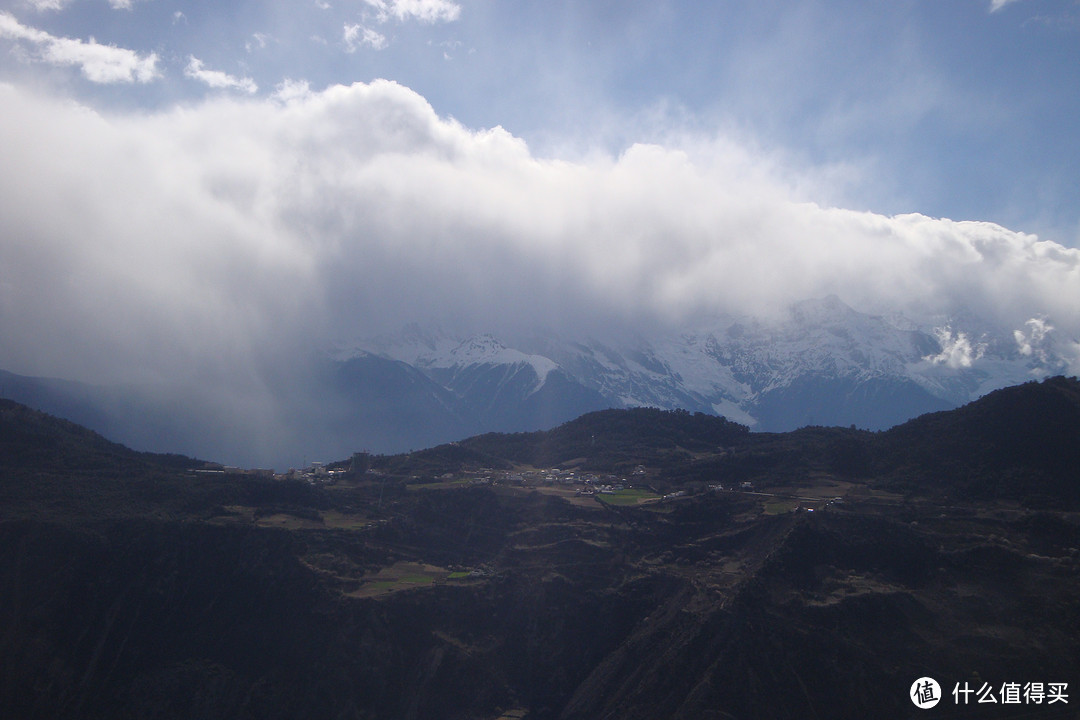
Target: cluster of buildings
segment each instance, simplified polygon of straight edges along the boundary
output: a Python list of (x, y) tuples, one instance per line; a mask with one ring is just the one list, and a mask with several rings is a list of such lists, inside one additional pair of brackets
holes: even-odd
[(627, 479), (618, 477), (614, 475), (599, 475), (592, 473), (579, 473), (573, 470), (565, 470), (558, 468), (551, 468), (537, 471), (518, 473), (506, 473), (507, 480), (512, 483), (524, 485), (565, 485), (582, 486), (577, 492), (577, 495), (610, 494), (627, 487)]
[(332, 484), (338, 480), (347, 471), (339, 469), (330, 469), (320, 462), (312, 462), (309, 466), (301, 470), (298, 470), (290, 468), (288, 472), (282, 475), (280, 479), (299, 480), (314, 484)]
[(276, 475), (272, 469), (249, 469), (208, 463), (201, 468), (190, 468), (188, 471), (194, 474), (199, 475), (230, 477), (254, 477), (266, 479), (273, 479), (280, 476)]
[(339, 469), (330, 469), (322, 462), (313, 462), (308, 467), (298, 470), (291, 467), (286, 473), (276, 473), (271, 469), (249, 469), (208, 463), (202, 467), (189, 469), (190, 473), (202, 476), (215, 476), (224, 479), (249, 477), (272, 480), (299, 480), (311, 483), (331, 484), (347, 471)]

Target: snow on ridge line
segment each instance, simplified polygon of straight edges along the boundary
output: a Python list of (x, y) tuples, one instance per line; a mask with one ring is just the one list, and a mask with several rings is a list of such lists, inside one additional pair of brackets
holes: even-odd
[(528, 354), (518, 350), (506, 347), (503, 343), (490, 334), (484, 334), (470, 338), (442, 357), (432, 358), (429, 367), (447, 367), (460, 366), (465, 367), (476, 364), (509, 365), (529, 364), (539, 380), (533, 392), (542, 388), (551, 372), (558, 368), (558, 364), (549, 358), (540, 355)]
[[(374, 354), (401, 360), (423, 370), (446, 370), (476, 366), (504, 367), (509, 375), (528, 364), (537, 378), (533, 393), (543, 387), (552, 371), (558, 369), (578, 383), (623, 406), (694, 405), (746, 421), (752, 420), (756, 398), (805, 377), (831, 377), (860, 382), (879, 377), (914, 382), (933, 396), (959, 405), (998, 387), (1080, 366), (1080, 343), (1071, 361), (1057, 352), (1049, 321), (1033, 319), (1018, 331), (991, 327), (975, 318), (935, 318), (935, 325), (920, 324), (899, 314), (879, 315), (858, 312), (834, 296), (795, 304), (787, 318), (767, 323), (748, 317), (721, 316), (698, 326), (633, 340), (578, 340), (551, 335), (523, 340), (523, 349), (510, 348), (489, 332), (464, 339), (437, 327), (412, 326), (396, 337), (373, 338), (359, 345)], [(976, 352), (962, 354), (960, 342), (969, 340)]]
[(545, 384), (549, 374), (560, 367), (558, 363), (543, 355), (531, 354), (507, 347), (490, 333), (477, 334), (464, 340), (438, 330), (425, 331), (411, 326), (399, 336), (385, 335), (347, 343), (332, 343), (325, 352), (331, 359), (342, 362), (369, 354), (406, 363), (420, 369), (446, 369), (476, 365), (529, 365), (538, 379), (533, 392), (540, 390)]

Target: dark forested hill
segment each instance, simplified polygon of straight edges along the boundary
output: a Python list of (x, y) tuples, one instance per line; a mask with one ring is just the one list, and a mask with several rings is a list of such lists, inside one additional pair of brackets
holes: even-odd
[(668, 457), (674, 454), (709, 451), (746, 440), (749, 433), (747, 428), (717, 416), (681, 411), (668, 411), (651, 408), (638, 408), (627, 410), (606, 410), (589, 413), (549, 431), (511, 435), (491, 434), (469, 439), (460, 443), (464, 447), (517, 462), (548, 466), (583, 458), (589, 467), (604, 469), (627, 463), (641, 463)]
[(1080, 383), (1074, 378), (1057, 377), (999, 390), (957, 410), (922, 416), (886, 432), (876, 450), (875, 469), (893, 487), (906, 491), (923, 491), (952, 495), (1005, 498), (1051, 507), (1080, 509)]
[[(194, 459), (135, 453), (76, 426), (8, 402), (0, 404), (0, 702), (4, 718), (388, 718), (454, 720), (913, 717), (920, 713), (909, 697), (915, 679), (933, 676), (943, 688), (939, 717), (1074, 717), (1080, 678), (1080, 527), (1076, 494), (1080, 394), (1076, 380), (1057, 378), (997, 392), (960, 410), (930, 415), (883, 433), (816, 427), (780, 434), (754, 433), (716, 417), (645, 409), (592, 413), (548, 432), (482, 436), (409, 455), (373, 458), (331, 475), (272, 479), (237, 473), (204, 473)], [(1010, 683), (1054, 685), (1058, 702), (963, 706), (952, 690), (1003, 692)]]
[(96, 468), (114, 470), (126, 463), (138, 462), (140, 455), (81, 426), (29, 408), (13, 401), (0, 399), (0, 467), (12, 469), (30, 467), (76, 470)]
[(511, 434), (492, 433), (416, 453), (377, 459), (378, 464), (404, 474), (435, 475), (471, 467), (506, 467), (516, 464), (543, 467), (570, 465), (587, 470), (626, 474), (639, 464), (657, 470), (649, 476), (671, 488), (687, 482), (750, 482), (758, 484), (808, 483), (815, 473), (827, 473), (908, 495), (978, 499), (1006, 499), (1034, 507), (1080, 510), (1080, 383), (1074, 378), (1057, 377), (996, 391), (962, 408), (926, 415), (878, 434), (847, 428), (810, 427), (787, 433), (751, 433), (747, 428), (712, 415), (645, 408), (593, 412), (549, 431)]
[(477, 465), (502, 466), (522, 464), (538, 467), (555, 467), (566, 464), (574, 464), (590, 470), (627, 471), (640, 464), (666, 466), (699, 452), (712, 453), (727, 446), (745, 442), (751, 436), (747, 428), (720, 417), (684, 411), (669, 411), (652, 408), (637, 408), (626, 410), (606, 410), (589, 413), (551, 430), (522, 433), (490, 433), (408, 455), (385, 458), (381, 462), (400, 471), (439, 473)]

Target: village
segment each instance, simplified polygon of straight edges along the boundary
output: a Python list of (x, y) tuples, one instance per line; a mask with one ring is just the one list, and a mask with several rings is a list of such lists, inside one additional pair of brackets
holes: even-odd
[[(538, 491), (566, 499), (576, 504), (597, 501), (612, 505), (640, 505), (672, 501), (703, 492), (722, 493), (744, 493), (760, 497), (765, 514), (792, 512), (813, 512), (844, 504), (844, 498), (835, 494), (834, 484), (808, 492), (799, 492), (786, 488), (758, 489), (753, 482), (710, 483), (691, 492), (686, 489), (662, 489), (662, 483), (653, 483), (646, 466), (638, 465), (627, 475), (605, 474), (557, 467), (504, 469), (480, 468), (457, 472), (449, 472), (433, 477), (409, 476), (404, 484), (415, 491), (459, 488), (469, 486), (489, 486)], [(196, 474), (218, 476), (225, 479), (242, 477), (303, 482), (315, 486), (334, 486), (341, 482), (371, 481), (386, 477), (383, 472), (371, 467), (371, 455), (359, 451), (348, 461), (332, 463), (313, 461), (301, 469), (290, 468), (287, 472), (278, 473), (268, 469), (250, 469), (212, 464), (188, 471)]]

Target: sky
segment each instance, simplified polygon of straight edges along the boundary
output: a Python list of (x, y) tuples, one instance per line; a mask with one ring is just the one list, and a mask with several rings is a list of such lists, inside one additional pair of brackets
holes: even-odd
[(506, 332), (530, 323), (582, 336), (616, 327), (647, 334), (725, 313), (775, 314), (794, 301), (833, 294), (862, 312), (897, 312), (919, 319), (972, 313), (1005, 330), (1052, 332), (1063, 355), (1080, 371), (1080, 7), (1076, 0), (727, 0), (704, 2), (526, 2), (522, 0), (326, 0), (183, 2), (172, 0), (0, 0), (0, 369), (93, 382), (199, 380), (248, 385), (254, 398), (297, 354), (331, 340), (393, 331), (410, 321), (437, 322), (467, 331)]

